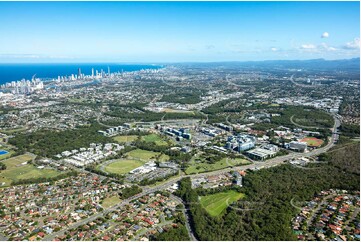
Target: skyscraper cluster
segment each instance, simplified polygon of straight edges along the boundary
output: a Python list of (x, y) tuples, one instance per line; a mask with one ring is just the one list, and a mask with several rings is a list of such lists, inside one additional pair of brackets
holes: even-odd
[(20, 81), (14, 81), (1, 85), (1, 89), (7, 89), (11, 90), (12, 93), (17, 94), (30, 94), (37, 90), (40, 90), (44, 88), (44, 83), (38, 78), (34, 78), (31, 80), (32, 81), (23, 79)]

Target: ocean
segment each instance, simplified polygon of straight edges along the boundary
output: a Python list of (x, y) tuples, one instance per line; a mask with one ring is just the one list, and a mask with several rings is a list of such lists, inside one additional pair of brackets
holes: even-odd
[(68, 76), (72, 74), (76, 75), (78, 72), (78, 68), (81, 68), (81, 73), (87, 75), (91, 75), (92, 68), (94, 68), (94, 75), (96, 70), (101, 71), (102, 68), (104, 72), (108, 72), (108, 65), (110, 69), (110, 72), (135, 71), (143, 69), (158, 69), (163, 66), (157, 65), (138, 65), (134, 64), (94, 63), (73, 63), (69, 64), (65, 63), (52, 63), (50, 64), (0, 64), (0, 84), (2, 84), (13, 81), (18, 81), (22, 79), (30, 80), (34, 74), (38, 78), (56, 78), (59, 76)]

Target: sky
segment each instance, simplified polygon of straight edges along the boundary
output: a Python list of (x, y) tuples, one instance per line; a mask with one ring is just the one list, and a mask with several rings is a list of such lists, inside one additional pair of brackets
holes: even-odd
[(186, 62), (239, 61), (303, 59), (346, 59), (360, 56), (360, 2), (355, 2), (0, 2), (0, 63), (47, 62), (117, 62), (132, 63)]

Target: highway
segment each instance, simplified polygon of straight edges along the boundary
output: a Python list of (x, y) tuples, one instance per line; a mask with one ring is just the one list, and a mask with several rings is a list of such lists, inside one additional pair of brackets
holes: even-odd
[[(282, 164), (286, 161), (291, 159), (303, 157), (309, 157), (316, 156), (320, 154), (325, 152), (334, 146), (334, 142), (337, 138), (337, 130), (340, 125), (340, 121), (335, 115), (333, 117), (335, 121), (334, 123), (332, 135), (327, 145), (321, 148), (313, 150), (309, 152), (305, 153), (293, 153), (283, 156), (276, 157), (272, 159), (267, 160), (264, 162), (255, 162), (252, 164), (241, 166), (236, 166), (215, 171), (210, 172), (191, 175), (182, 175), (178, 177), (171, 179), (166, 182), (156, 186), (152, 187), (144, 187), (142, 192), (122, 201), (114, 206), (104, 210), (85, 219), (74, 223), (63, 229), (57, 232), (51, 234), (44, 237), (43, 240), (48, 241), (53, 240), (56, 236), (60, 236), (67, 230), (72, 229), (85, 224), (94, 220), (110, 212), (115, 211), (121, 207), (127, 204), (131, 201), (139, 198), (147, 194), (151, 193), (168, 188), (168, 187), (184, 178), (189, 177), (194, 178), (198, 178), (211, 175), (216, 175), (231, 171), (231, 170), (240, 169), (245, 170), (250, 169), (254, 170), (273, 167)], [(191, 229), (188, 223), (187, 228)], [(195, 240), (194, 236), (190, 238)], [(188, 231), (192, 234), (191, 230)], [(187, 221), (188, 219), (187, 215), (186, 217)]]

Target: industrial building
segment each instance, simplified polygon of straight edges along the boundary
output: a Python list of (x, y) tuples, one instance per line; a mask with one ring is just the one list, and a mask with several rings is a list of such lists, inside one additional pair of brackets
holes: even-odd
[(262, 161), (268, 158), (270, 158), (276, 156), (277, 152), (262, 148), (256, 148), (246, 152), (247, 155), (251, 158), (257, 160), (262, 160)]
[(292, 141), (287, 145), (285, 144), (286, 148), (288, 146), (289, 149), (292, 150), (300, 152), (305, 152), (307, 148), (307, 143), (305, 142)]

